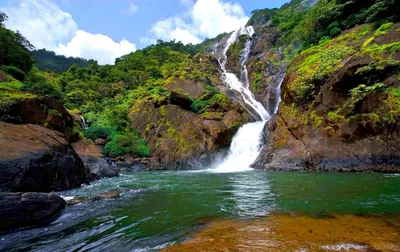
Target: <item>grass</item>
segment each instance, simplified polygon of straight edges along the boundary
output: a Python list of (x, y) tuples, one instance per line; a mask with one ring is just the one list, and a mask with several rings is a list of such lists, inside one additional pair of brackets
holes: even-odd
[(0, 110), (4, 110), (5, 109), (11, 105), (15, 103), (19, 100), (24, 99), (36, 98), (38, 96), (35, 94), (26, 92), (10, 91), (6, 90), (2, 89), (4, 90), (0, 90)]

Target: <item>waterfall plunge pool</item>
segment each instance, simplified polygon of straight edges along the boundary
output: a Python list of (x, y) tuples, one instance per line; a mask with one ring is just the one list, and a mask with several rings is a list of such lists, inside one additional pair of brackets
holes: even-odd
[(42, 251), (153, 251), (185, 240), (202, 230), (205, 224), (218, 220), (252, 221), (279, 213), (302, 214), (318, 218), (338, 214), (362, 215), (371, 214), (393, 214), (397, 216), (400, 212), (400, 175), (390, 175), (370, 173), (300, 173), (251, 171), (235, 173), (183, 172), (148, 172), (126, 173), (119, 177), (99, 180), (91, 185), (78, 189), (60, 193), (66, 197), (88, 196), (124, 188), (135, 189), (134, 193), (115, 199), (107, 199), (70, 206), (50, 226), (8, 234), (0, 237), (0, 250), (15, 251), (19, 250)]

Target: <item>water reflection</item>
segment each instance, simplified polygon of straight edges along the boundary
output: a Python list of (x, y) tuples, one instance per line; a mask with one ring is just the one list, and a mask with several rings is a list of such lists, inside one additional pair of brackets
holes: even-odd
[(233, 209), (233, 214), (241, 216), (264, 216), (271, 212), (275, 207), (275, 195), (271, 191), (270, 181), (269, 180), (268, 173), (262, 172), (249, 172), (245, 173), (242, 173), (229, 176), (229, 183), (232, 187), (232, 199), (235, 203)]
[(269, 215), (272, 211), (299, 211), (310, 214), (329, 213), (400, 213), (400, 177), (376, 174), (308, 173), (287, 173), (250, 171), (239, 173), (226, 173), (220, 174), (205, 172), (142, 172), (129, 174), (116, 178), (101, 180), (89, 186), (63, 193), (64, 196), (74, 197), (79, 196), (91, 196), (98, 193), (127, 188), (136, 193), (123, 195), (116, 199), (104, 199), (68, 207), (60, 218), (47, 227), (13, 233), (0, 237), (0, 250), (15, 251), (19, 250), (42, 251), (85, 251), (89, 250), (102, 251), (149, 251), (182, 241), (192, 232), (201, 228), (210, 220), (221, 219), (251, 219), (252, 217)]

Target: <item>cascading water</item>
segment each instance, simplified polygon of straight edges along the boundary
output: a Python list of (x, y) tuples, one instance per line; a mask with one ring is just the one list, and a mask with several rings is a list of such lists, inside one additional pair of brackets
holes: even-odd
[(81, 122), (81, 126), (83, 130), (89, 129), (88, 128), (88, 126), (85, 119), (81, 114), (80, 116)]
[[(251, 45), (251, 38), (254, 33), (253, 27), (249, 26), (241, 28), (237, 31), (232, 33), (228, 40), (225, 43), (221, 54), (217, 56), (222, 71), (222, 79), (227, 87), (240, 93), (244, 103), (248, 106), (256, 113), (260, 120), (255, 122), (246, 124), (241, 127), (233, 138), (228, 154), (225, 160), (213, 167), (210, 171), (218, 173), (237, 172), (241, 171), (252, 170), (251, 165), (260, 153), (262, 131), (266, 122), (271, 118), (271, 116), (259, 101), (257, 101), (249, 88), (249, 81), (246, 63), (249, 56)], [(240, 80), (235, 74), (231, 73), (226, 70), (227, 57), (226, 53), (231, 45), (236, 42), (243, 33), (250, 37), (247, 41), (240, 60), (241, 67)], [(280, 91), (280, 83), (278, 86), (276, 93)], [(214, 46), (214, 52), (216, 55), (217, 46)], [(273, 111), (276, 111), (275, 107)]]

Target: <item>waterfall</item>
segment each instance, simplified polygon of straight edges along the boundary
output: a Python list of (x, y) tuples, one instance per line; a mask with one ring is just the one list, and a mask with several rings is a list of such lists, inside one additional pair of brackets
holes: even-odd
[(83, 115), (80, 115), (81, 123), (81, 128), (84, 130), (88, 129), (88, 126), (85, 119)]
[[(254, 95), (249, 88), (249, 80), (246, 62), (249, 56), (252, 42), (250, 38), (254, 35), (254, 30), (252, 26), (247, 26), (233, 32), (224, 45), (220, 55), (217, 54), (218, 45), (214, 45), (213, 52), (217, 57), (222, 71), (222, 79), (225, 85), (230, 89), (239, 92), (245, 104), (251, 108), (258, 116), (260, 120), (243, 125), (237, 132), (232, 141), (227, 157), (221, 162), (213, 166), (209, 171), (218, 173), (237, 172), (241, 171), (252, 170), (251, 165), (255, 160), (259, 154), (261, 149), (261, 140), (264, 124), (272, 117), (263, 106), (262, 104), (255, 99)], [(243, 33), (250, 37), (247, 41), (243, 50), (240, 61), (241, 68), (240, 79), (234, 74), (226, 70), (227, 57), (226, 53), (231, 45), (236, 42)], [(282, 79), (275, 89), (276, 91), (275, 96), (280, 94), (280, 84), (282, 83), (283, 77)], [(276, 106), (272, 111), (276, 112), (278, 105), (277, 103)]]

